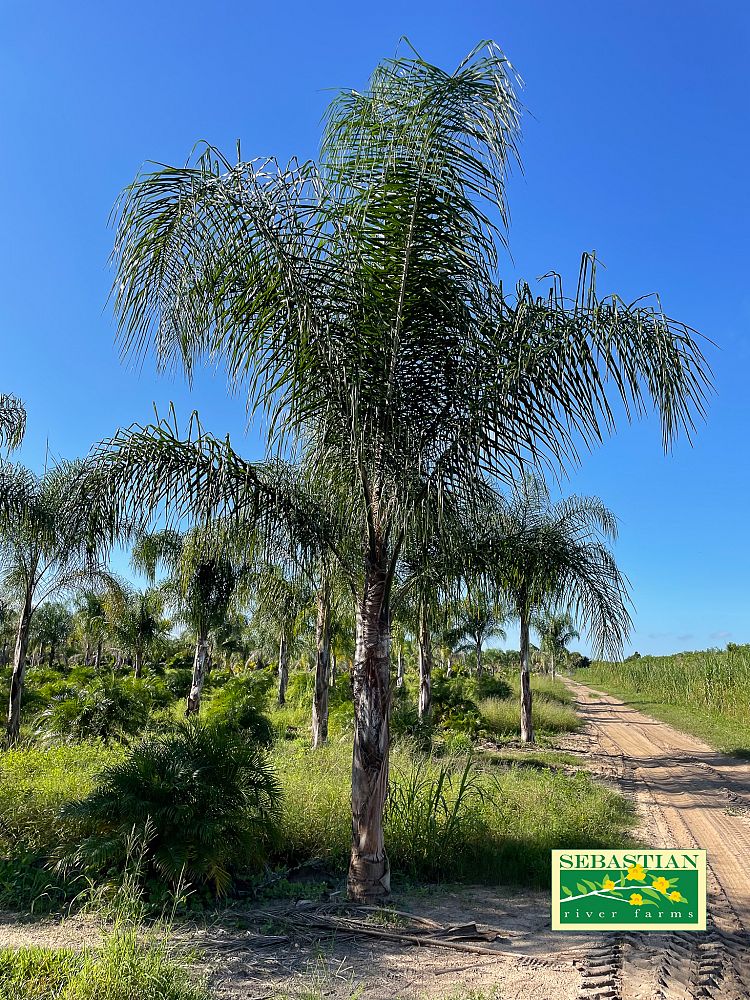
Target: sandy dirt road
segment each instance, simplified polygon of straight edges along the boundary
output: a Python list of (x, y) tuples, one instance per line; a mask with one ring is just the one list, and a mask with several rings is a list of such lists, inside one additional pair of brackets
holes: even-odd
[(621, 998), (625, 1000), (688, 1000), (699, 997), (745, 1000), (750, 997), (750, 764), (715, 751), (701, 741), (638, 712), (615, 698), (568, 680), (577, 702), (577, 709), (587, 723), (588, 750), (594, 769), (613, 779), (637, 801), (643, 824), (639, 837), (650, 846), (706, 849), (708, 866), (708, 924), (706, 933), (636, 934), (607, 935), (585, 964), (580, 996)]

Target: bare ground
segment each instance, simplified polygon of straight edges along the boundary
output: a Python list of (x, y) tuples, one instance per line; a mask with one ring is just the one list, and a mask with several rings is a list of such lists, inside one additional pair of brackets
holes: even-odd
[[(581, 755), (594, 775), (615, 785), (636, 802), (641, 820), (640, 841), (655, 847), (700, 847), (708, 851), (708, 929), (706, 933), (638, 934), (561, 934), (549, 930), (549, 894), (480, 887), (453, 888), (397, 896), (392, 905), (402, 912), (384, 925), (369, 913), (350, 911), (352, 922), (334, 932), (314, 925), (335, 919), (348, 920), (334, 904), (267, 904), (264, 914), (247, 911), (228, 915), (210, 926), (180, 927), (179, 940), (203, 953), (202, 963), (220, 1000), (266, 1000), (279, 994), (302, 998), (322, 996), (338, 1000), (356, 996), (366, 1000), (416, 1000), (481, 991), (498, 1000), (698, 1000), (748, 1000), (750, 996), (750, 764), (716, 752), (698, 740), (635, 711), (614, 698), (569, 681), (586, 724), (584, 732), (566, 740), (566, 748)], [(31, 944), (76, 947), (96, 940), (96, 927), (79, 919), (18, 924), (10, 915), (0, 915), (0, 946)], [(423, 936), (421, 945), (363, 934), (356, 921), (378, 933)], [(438, 932), (444, 944), (426, 943), (424, 936), (436, 933), (429, 920), (442, 928), (476, 924), (476, 930)], [(445, 941), (473, 950), (457, 951)]]

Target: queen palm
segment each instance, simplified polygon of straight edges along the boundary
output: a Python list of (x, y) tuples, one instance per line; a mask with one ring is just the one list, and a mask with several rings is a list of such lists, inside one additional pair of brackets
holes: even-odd
[(67, 604), (59, 601), (47, 601), (39, 607), (33, 621), (32, 635), (39, 647), (39, 655), (41, 660), (46, 650), (48, 658), (48, 666), (52, 669), (58, 648), (67, 642), (73, 630), (73, 616)]
[(476, 665), (476, 677), (481, 678), (483, 674), (483, 665), (482, 654), (484, 645), (490, 638), (507, 638), (503, 627), (510, 618), (510, 613), (501, 596), (494, 587), (487, 588), (476, 582), (472, 582), (456, 605), (454, 611), (454, 629), (457, 639), (470, 639), (474, 649)]
[(25, 433), (26, 421), (26, 413), (23, 404), (14, 396), (7, 394), (0, 394), (0, 446), (11, 450), (19, 446)]
[(119, 652), (132, 659), (134, 678), (140, 680), (147, 657), (158, 653), (167, 639), (171, 624), (164, 616), (164, 597), (158, 589), (150, 588), (142, 591), (126, 587), (122, 587), (109, 593), (106, 600), (106, 627), (109, 640)]
[(498, 498), (493, 510), (487, 508), (483, 521), (486, 534), (481, 546), (495, 580), (507, 596), (520, 623), (521, 738), (525, 742), (534, 742), (530, 680), (530, 626), (544, 607), (554, 606), (568, 611), (585, 624), (595, 647), (610, 658), (616, 658), (630, 627), (626, 584), (606, 543), (616, 538), (617, 529), (615, 517), (597, 498), (576, 496), (553, 503), (543, 479), (527, 473), (507, 497)]
[(215, 544), (222, 533), (196, 529), (183, 533), (167, 530), (142, 535), (133, 549), (132, 560), (134, 567), (145, 572), (153, 584), (160, 564), (167, 570), (168, 578), (163, 589), (178, 618), (192, 630), (196, 639), (192, 680), (186, 703), (186, 715), (198, 713), (209, 660), (209, 645), (211, 634), (225, 623), (233, 604), (239, 598), (241, 585), (249, 571), (247, 566), (234, 564), (220, 545)]
[[(706, 365), (690, 329), (665, 317), (656, 301), (628, 305), (617, 298), (596, 295), (594, 261), (585, 257), (575, 299), (567, 299), (558, 280), (539, 298), (523, 283), (510, 295), (497, 277), (498, 248), (507, 214), (504, 179), (516, 153), (520, 113), (507, 60), (493, 44), (480, 46), (451, 74), (411, 54), (380, 63), (365, 91), (347, 90), (329, 108), (319, 162), (279, 166), (274, 160), (231, 161), (210, 147), (186, 167), (159, 168), (136, 179), (122, 202), (115, 249), (115, 300), (126, 352), (154, 349), (161, 365), (181, 365), (189, 375), (200, 357), (222, 363), (234, 388), (245, 390), (250, 411), (266, 411), (271, 446), (290, 446), (303, 433), (318, 474), (351, 492), (351, 532), (357, 543), (356, 585), (355, 722), (352, 775), (352, 846), (348, 890), (355, 899), (374, 899), (389, 892), (389, 866), (383, 838), (382, 814), (388, 781), (391, 592), (405, 534), (415, 521), (430, 536), (452, 504), (465, 503), (482, 487), (482, 475), (506, 478), (530, 455), (563, 464), (615, 427), (615, 400), (626, 416), (644, 411), (650, 398), (660, 415), (665, 445), (701, 413), (707, 380)], [(220, 493), (224, 481), (217, 472), (210, 479)]]
[(7, 725), (7, 738), (10, 745), (17, 741), (20, 731), (21, 701), (27, 663), (27, 652), (33, 617), (39, 605), (56, 596), (72, 591), (85, 580), (103, 579), (108, 576), (100, 560), (124, 525), (116, 520), (114, 508), (98, 474), (81, 461), (60, 463), (39, 476), (20, 466), (0, 462), (0, 574), (5, 592), (13, 599), (18, 615)]
[(95, 647), (94, 660), (94, 666), (98, 670), (101, 663), (102, 650), (106, 627), (106, 616), (105, 596), (103, 592), (89, 587), (78, 592), (74, 599), (74, 628), (84, 647), (84, 662), (87, 666), (91, 660), (91, 649)]
[(566, 647), (572, 641), (581, 637), (570, 614), (546, 609), (535, 615), (532, 624), (540, 637), (542, 646), (542, 651), (550, 656), (551, 673), (553, 681), (556, 673), (556, 664), (561, 656), (566, 653)]

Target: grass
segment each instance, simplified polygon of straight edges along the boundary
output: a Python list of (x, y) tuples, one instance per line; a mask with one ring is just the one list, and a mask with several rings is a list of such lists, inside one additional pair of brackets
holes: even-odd
[[(466, 759), (448, 760), (421, 754), (402, 744), (391, 752), (391, 790), (386, 816), (386, 841), (393, 871), (424, 879), (546, 886), (549, 881), (549, 850), (556, 847), (617, 846), (628, 843), (628, 830), (633, 821), (631, 809), (620, 796), (592, 781), (584, 772), (565, 773), (558, 767), (546, 767), (543, 758), (534, 768), (510, 761), (501, 769), (479, 760), (466, 772)], [(349, 806), (351, 763), (349, 746), (335, 745), (313, 752), (299, 745), (277, 749), (275, 760), (284, 793), (282, 819), (283, 860), (291, 865), (315, 858), (343, 871), (348, 858), (351, 834)]]
[(152, 935), (145, 938), (135, 926), (118, 927), (108, 935), (101, 949), (85, 949), (79, 953), (68, 950), (56, 950), (37, 947), (0, 950), (0, 1000), (209, 1000), (209, 993), (203, 985), (194, 979), (186, 965), (176, 959), (165, 938), (160, 940)]
[(721, 750), (750, 758), (750, 646), (730, 646), (726, 651), (713, 650), (683, 653), (665, 657), (642, 657), (621, 664), (598, 662), (577, 674), (577, 679), (606, 691), (640, 710), (702, 739)]

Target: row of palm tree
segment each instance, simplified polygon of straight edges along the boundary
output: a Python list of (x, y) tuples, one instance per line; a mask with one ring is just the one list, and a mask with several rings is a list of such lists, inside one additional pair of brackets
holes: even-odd
[[(186, 521), (201, 538), (202, 560), (227, 559), (232, 567), (259, 559), (304, 576), (316, 594), (316, 710), (322, 714), (331, 645), (331, 580), (347, 592), (354, 607), (352, 821), (349, 893), (369, 902), (389, 893), (390, 873), (382, 823), (388, 776), (393, 620), (404, 601), (416, 608), (422, 709), (429, 712), (431, 636), (440, 626), (433, 609), (449, 599), (472, 601), (470, 626), (478, 647), (501, 622), (481, 604), (503, 594), (521, 623), (522, 732), (530, 741), (529, 628), (543, 606), (567, 611), (588, 627), (595, 643), (614, 653), (628, 631), (625, 585), (609, 551), (615, 520), (599, 502), (576, 499), (552, 504), (538, 471), (561, 473), (623, 420), (655, 407), (666, 448), (701, 415), (710, 375), (692, 330), (664, 315), (658, 301), (598, 296), (595, 258), (584, 255), (575, 295), (567, 297), (558, 275), (549, 275), (549, 292), (537, 296), (525, 282), (509, 291), (497, 275), (508, 218), (505, 179), (518, 154), (521, 116), (511, 67), (496, 45), (484, 43), (450, 74), (411, 53), (379, 64), (365, 91), (346, 90), (329, 107), (318, 162), (228, 159), (211, 146), (184, 167), (159, 167), (136, 178), (118, 207), (114, 295), (124, 353), (154, 352), (160, 366), (182, 368), (188, 378), (201, 360), (217, 365), (267, 429), (268, 461), (246, 463), (229, 444), (205, 433), (195, 417), (184, 435), (172, 419), (119, 432), (92, 456), (93, 483), (104, 482), (114, 520), (94, 519), (106, 547), (110, 530), (182, 530)], [(80, 544), (49, 549), (56, 575), (80, 568)]]

